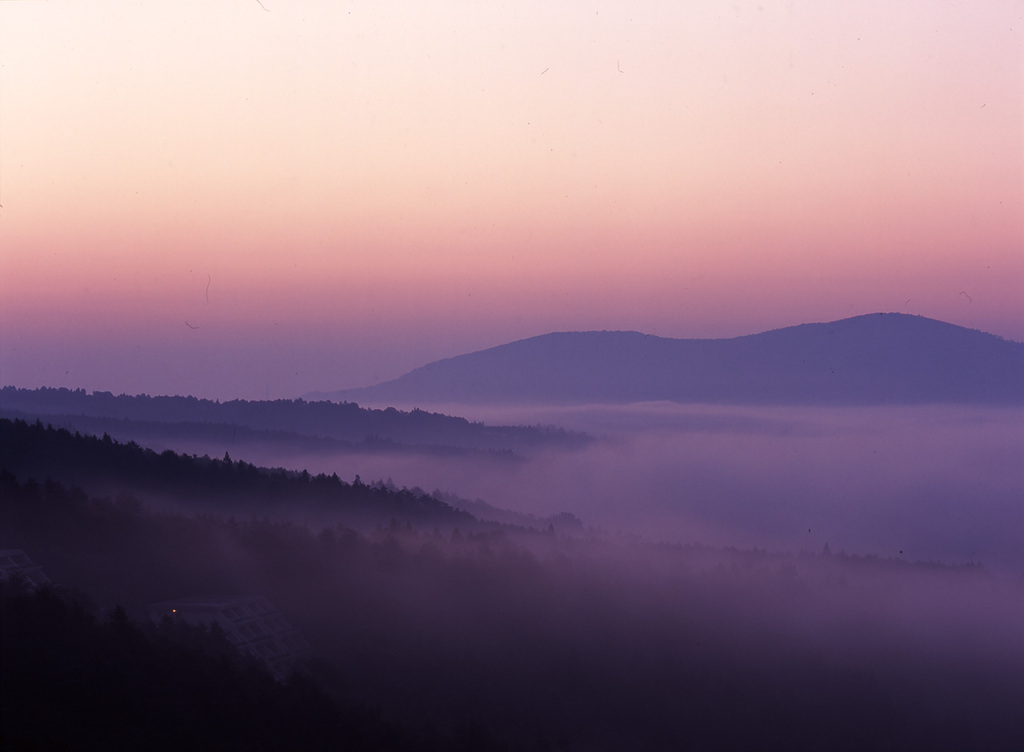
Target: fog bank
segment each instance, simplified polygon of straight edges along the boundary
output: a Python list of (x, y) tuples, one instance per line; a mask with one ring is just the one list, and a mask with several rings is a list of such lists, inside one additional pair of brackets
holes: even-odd
[(462, 457), (289, 455), (278, 447), (254, 451), (249, 461), (339, 474), (342, 478), (391, 479), (398, 485), (441, 490), (508, 509), (542, 515), (568, 511), (595, 527), (641, 534), (659, 540), (795, 551), (820, 551), (827, 542), (834, 551), (951, 563), (979, 562), (990, 568), (1024, 572), (1024, 507), (1024, 409), (935, 406), (875, 408), (751, 408), (647, 403), (624, 406), (494, 408), (447, 405), (421, 406), (494, 424), (551, 424), (589, 432), (600, 440), (582, 451), (546, 451), (513, 464)]

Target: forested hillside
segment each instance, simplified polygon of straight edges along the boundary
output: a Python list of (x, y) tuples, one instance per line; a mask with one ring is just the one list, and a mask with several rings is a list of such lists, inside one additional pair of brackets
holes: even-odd
[(427, 750), (452, 740), (415, 738), (411, 732), (384, 722), (365, 708), (337, 703), (307, 675), (297, 673), (286, 685), (274, 681), (257, 663), (243, 660), (219, 630), (167, 620), (159, 624), (131, 621), (121, 607), (99, 615), (83, 594), (58, 587), (31, 592), (16, 581), (0, 581), (0, 669), (3, 685), (0, 702), (0, 748), (7, 750), (72, 750), (104, 752), (133, 749), (176, 752), (182, 749), (252, 750), (265, 749), (339, 750), (356, 749), (372, 751)]
[(585, 445), (589, 439), (583, 435), (552, 427), (528, 426), (494, 426), (423, 410), (367, 409), (350, 402), (290, 400), (258, 401), (235, 400), (224, 402), (177, 396), (117, 395), (106, 392), (45, 388), (27, 390), (7, 386), (0, 390), (0, 410), (30, 419), (39, 417), (97, 433), (120, 431), (127, 439), (141, 433), (167, 438), (226, 439), (237, 442), (270, 441), (286, 442), (293, 449), (397, 451), (405, 448), (437, 448), (507, 452), (525, 452), (554, 447), (572, 448)]
[(301, 518), (315, 514), (334, 524), (341, 522), (356, 526), (387, 523), (392, 517), (444, 527), (476, 523), (475, 518), (420, 490), (388, 488), (379, 483), (368, 485), (358, 478), (350, 484), (333, 475), (260, 468), (226, 456), (216, 459), (183, 455), (168, 450), (158, 454), (134, 443), (114, 442), (108, 435), (98, 438), (17, 420), (0, 419), (0, 445), (3, 467), (20, 478), (45, 478), (120, 496), (142, 494), (185, 511)]

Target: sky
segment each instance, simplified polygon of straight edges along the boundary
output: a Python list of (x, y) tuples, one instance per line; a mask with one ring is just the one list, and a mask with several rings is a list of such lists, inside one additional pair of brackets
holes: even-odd
[(671, 337), (723, 337), (880, 311), (913, 312), (1024, 342), (1024, 2), (797, 2), (377, 2), (250, 0), (97, 2), (1, 2), (0, 10), (0, 383), (225, 398), (278, 398), (373, 384), (434, 360), (556, 330), (624, 329)]

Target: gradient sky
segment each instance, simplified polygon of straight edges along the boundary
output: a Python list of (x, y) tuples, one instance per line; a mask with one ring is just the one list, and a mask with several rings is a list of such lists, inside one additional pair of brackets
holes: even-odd
[(232, 398), (290, 397), (389, 379), (431, 360), (555, 330), (630, 329), (671, 337), (718, 337), (878, 311), (913, 312), (1024, 341), (1024, 2), (796, 2), (293, 2), (236, 0), (102, 2), (1, 2), (0, 26), (0, 383)]

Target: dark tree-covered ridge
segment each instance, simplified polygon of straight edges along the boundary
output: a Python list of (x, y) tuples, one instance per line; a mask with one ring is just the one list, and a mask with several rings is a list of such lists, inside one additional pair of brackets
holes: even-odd
[(259, 467), (227, 456), (215, 459), (179, 454), (169, 450), (158, 453), (132, 442), (120, 443), (105, 435), (101, 438), (19, 420), (0, 419), (0, 454), (4, 468), (19, 478), (46, 478), (107, 492), (130, 492), (173, 501), (177, 507), (224, 514), (323, 515), (325, 519), (357, 525), (385, 522), (394, 517), (419, 524), (442, 525), (473, 525), (475, 518), (422, 491), (389, 487), (381, 483), (367, 484), (358, 478), (350, 484), (337, 476)]
[(0, 390), (0, 409), (40, 417), (60, 415), (136, 421), (148, 424), (203, 425), (213, 428), (285, 433), (292, 443), (298, 438), (377, 444), (380, 450), (388, 442), (403, 445), (488, 450), (526, 451), (544, 447), (575, 447), (587, 444), (587, 436), (553, 427), (531, 426), (494, 426), (424, 410), (368, 409), (351, 402), (288, 400), (258, 401), (236, 400), (221, 402), (186, 396), (115, 395), (109, 392), (47, 388), (28, 390), (7, 386)]

